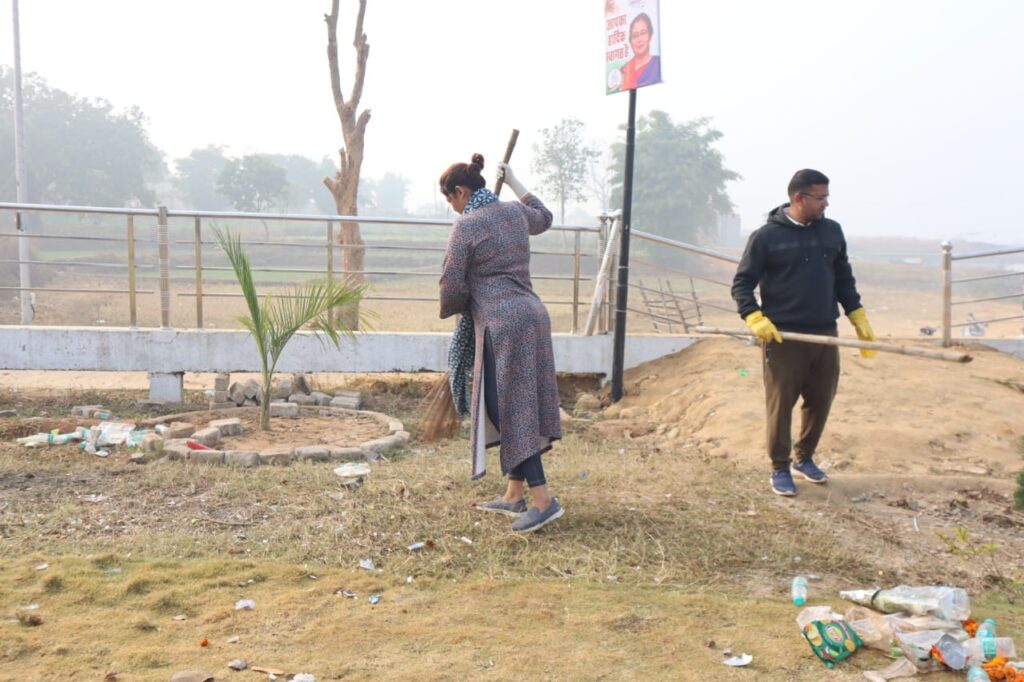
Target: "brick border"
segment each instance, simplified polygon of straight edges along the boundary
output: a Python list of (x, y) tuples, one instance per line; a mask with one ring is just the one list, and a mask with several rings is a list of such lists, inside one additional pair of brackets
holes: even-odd
[[(185, 461), (246, 467), (265, 465), (290, 465), (295, 462), (330, 462), (375, 461), (383, 454), (409, 443), (410, 437), (401, 421), (380, 412), (324, 406), (299, 406), (300, 414), (318, 416), (362, 415), (371, 417), (388, 429), (388, 435), (364, 442), (356, 446), (340, 447), (319, 445), (290, 448), (274, 448), (262, 451), (222, 450), (191, 450), (184, 442), (198, 433), (217, 429), (218, 435), (208, 434), (217, 442), (227, 427), (208, 426), (187, 437), (165, 440), (161, 438), (159, 447), (153, 443), (148, 452), (172, 461)], [(193, 412), (173, 414), (149, 420), (139, 425), (152, 427), (192, 417), (206, 419), (210, 425), (218, 421), (235, 421), (231, 417), (210, 420), (211, 411), (203, 410)], [(244, 410), (248, 413), (258, 412), (259, 407), (243, 407), (220, 411), (235, 416)], [(284, 420), (290, 417), (276, 417)]]

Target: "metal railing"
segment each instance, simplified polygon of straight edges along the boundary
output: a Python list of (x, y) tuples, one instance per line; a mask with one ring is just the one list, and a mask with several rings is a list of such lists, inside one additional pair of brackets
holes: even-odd
[[(437, 254), (437, 266), (445, 250), (442, 246), (408, 246), (389, 244), (344, 245), (336, 242), (340, 223), (357, 223), (371, 228), (375, 226), (399, 226), (449, 229), (452, 220), (398, 217), (322, 215), (286, 213), (260, 213), (171, 210), (163, 206), (154, 209), (0, 203), (0, 211), (14, 211), (17, 228), (13, 231), (0, 230), (0, 238), (94, 242), (124, 245), (124, 262), (105, 262), (62, 260), (30, 260), (25, 264), (38, 266), (85, 267), (127, 270), (127, 287), (86, 288), (80, 287), (0, 286), (0, 291), (58, 294), (91, 294), (128, 296), (129, 327), (138, 327), (140, 295), (158, 294), (161, 328), (170, 328), (172, 304), (171, 287), (172, 272), (192, 272), (193, 290), (176, 293), (178, 297), (195, 298), (195, 327), (204, 328), (203, 299), (243, 297), (240, 292), (220, 292), (204, 290), (204, 273), (230, 272), (232, 268), (204, 263), (204, 249), (217, 243), (204, 236), (204, 228), (217, 221), (238, 220), (255, 224), (279, 221), (322, 224), (325, 228), (324, 241), (317, 243), (294, 241), (248, 240), (246, 246), (278, 248), (285, 247), (323, 250), (322, 265), (315, 267), (253, 267), (254, 272), (266, 273), (323, 275), (329, 278), (354, 276), (365, 277), (439, 277), (440, 270), (385, 268), (350, 271), (337, 267), (335, 250), (358, 248), (373, 251)], [(586, 235), (598, 235), (607, 230), (608, 216), (601, 216), (599, 226), (555, 225), (548, 232), (572, 235), (572, 250), (533, 249), (531, 255), (571, 259), (571, 274), (534, 274), (532, 279), (572, 283), (571, 298), (546, 298), (546, 305), (572, 306), (572, 333), (576, 332), (579, 322), (580, 286), (594, 278), (584, 272), (583, 261), (595, 255), (583, 250), (582, 238)], [(124, 217), (124, 236), (71, 235), (21, 231), (22, 213), (29, 214), (74, 214), (79, 216)], [(136, 219), (155, 220), (156, 263), (142, 264), (138, 262), (138, 244), (150, 241), (136, 235)], [(171, 239), (168, 227), (171, 219), (189, 219), (193, 221), (191, 239)], [(371, 292), (363, 300), (400, 301), (438, 301), (437, 296), (398, 296), (376, 295)], [(171, 248), (192, 245), (192, 264), (171, 263)], [(157, 289), (138, 288), (139, 270), (159, 273)], [(0, 263), (21, 263), (25, 261), (0, 258)]]
[[(140, 308), (152, 315), (154, 306), (145, 304), (143, 297), (155, 295), (159, 305), (159, 326), (170, 329), (174, 299), (193, 299), (195, 328), (207, 327), (205, 300), (243, 297), (239, 290), (213, 290), (210, 279), (232, 271), (229, 265), (213, 264), (211, 254), (220, 258), (219, 248), (212, 252), (207, 247), (218, 245), (209, 235), (212, 224), (239, 220), (251, 227), (267, 229), (264, 239), (245, 239), (246, 246), (276, 250), (291, 248), (320, 251), (323, 255), (287, 267), (257, 264), (252, 272), (270, 275), (319, 275), (329, 277), (402, 278), (439, 277), (444, 245), (406, 245), (369, 242), (359, 247), (337, 243), (340, 223), (353, 222), (365, 226), (364, 237), (374, 238), (374, 227), (439, 228), (439, 240), (451, 226), (451, 219), (275, 213), (221, 212), (140, 208), (116, 208), (0, 203), (0, 211), (12, 211), (19, 226), (23, 214), (63, 214), (115, 220), (105, 233), (61, 234), (0, 230), (0, 238), (7, 238), (111, 244), (124, 250), (113, 260), (31, 259), (28, 265), (126, 271), (127, 283), (125, 287), (49, 286), (0, 286), (0, 291), (24, 292), (59, 295), (96, 294), (103, 296), (127, 296), (129, 327), (139, 326)], [(732, 282), (677, 267), (684, 253), (735, 265), (740, 259), (728, 254), (634, 229), (633, 237), (662, 251), (657, 259), (644, 258), (642, 246), (632, 260), (632, 267), (666, 278), (667, 289), (672, 278), (690, 281), (690, 292), (671, 292), (672, 306), (735, 313), (727, 293)], [(547, 305), (571, 306), (571, 334), (580, 331), (581, 286), (590, 288), (583, 295), (586, 304), (596, 283), (598, 261), (620, 215), (598, 215), (596, 226), (554, 225), (549, 232), (571, 237), (571, 250), (532, 248), (531, 255), (571, 260), (571, 274), (564, 274), (569, 268), (557, 267), (552, 274), (532, 274), (535, 281), (571, 283), (570, 297), (542, 297)], [(380, 267), (349, 271), (339, 266), (336, 250), (363, 248), (368, 252), (425, 256), (426, 268), (393, 268), (393, 258)], [(323, 237), (300, 240), (270, 239), (267, 223), (277, 221), (323, 225)], [(617, 268), (611, 268), (605, 289), (601, 291), (596, 333), (607, 333), (612, 326)], [(370, 292), (365, 301), (437, 302), (437, 295), (390, 295)], [(697, 280), (717, 293), (700, 299), (692, 283)], [(630, 311), (656, 322), (657, 313), (631, 306)], [(138, 283), (141, 276), (155, 277), (155, 287), (141, 288)], [(190, 283), (188, 289), (173, 291), (170, 283), (184, 280)], [(144, 247), (156, 250), (148, 262), (138, 252)], [(596, 248), (584, 248), (584, 237), (596, 238)], [(617, 239), (613, 238), (611, 263), (617, 261)], [(139, 220), (148, 223), (149, 232), (138, 233)], [(176, 224), (178, 235), (172, 239), (171, 221), (190, 221)], [(718, 291), (723, 292), (725, 301), (716, 303)], [(0, 259), (0, 263), (22, 263), (13, 259)]]
[[(953, 245), (949, 242), (942, 242), (943, 296), (942, 346), (951, 346), (953, 328), (970, 328), (983, 329), (986, 324), (1014, 320), (1024, 320), (1024, 272), (1008, 272), (953, 279), (953, 262), (1018, 254), (1024, 254), (1024, 248), (1005, 249), (971, 253), (953, 256)], [(967, 321), (953, 322), (953, 307), (970, 304), (1013, 299), (1021, 299), (1022, 314), (978, 320), (971, 315)], [(967, 299), (953, 300), (953, 285), (984, 281), (1006, 279), (1014, 277), (1021, 279), (1020, 293), (989, 296)], [(1024, 334), (1024, 325), (1021, 332)]]

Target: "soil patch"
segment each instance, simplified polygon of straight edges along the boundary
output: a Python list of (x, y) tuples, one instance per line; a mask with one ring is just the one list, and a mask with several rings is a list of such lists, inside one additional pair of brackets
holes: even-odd
[(243, 434), (223, 438), (217, 449), (226, 450), (260, 451), (280, 447), (298, 447), (311, 445), (356, 446), (364, 442), (385, 436), (389, 432), (387, 426), (371, 416), (359, 414), (347, 414), (335, 416), (303, 416), (299, 419), (278, 418), (271, 419), (271, 431), (259, 431), (258, 426), (258, 416), (254, 414), (239, 417), (244, 429)]

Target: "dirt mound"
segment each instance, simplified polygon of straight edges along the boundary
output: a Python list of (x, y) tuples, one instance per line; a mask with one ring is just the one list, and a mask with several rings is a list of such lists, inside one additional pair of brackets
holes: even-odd
[[(944, 474), (1009, 478), (1020, 468), (1024, 433), (1024, 394), (1012, 387), (1024, 379), (1024, 361), (990, 349), (971, 348), (974, 362), (965, 365), (885, 353), (864, 360), (856, 350), (841, 349), (841, 376), (839, 390), (816, 460), (832, 468), (863, 474)], [(752, 465), (768, 468), (765, 442), (763, 377), (759, 349), (728, 338), (708, 338), (682, 351), (635, 367), (624, 374), (624, 399), (604, 411), (604, 431), (620, 425), (635, 437), (659, 440), (663, 449), (694, 448), (711, 456), (734, 457)], [(794, 432), (800, 417), (794, 414)]]

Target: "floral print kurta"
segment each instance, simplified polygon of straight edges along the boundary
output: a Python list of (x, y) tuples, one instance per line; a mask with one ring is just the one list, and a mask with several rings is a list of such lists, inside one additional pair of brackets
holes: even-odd
[[(552, 346), (550, 318), (543, 303), (533, 290), (529, 272), (529, 236), (544, 233), (552, 225), (552, 214), (539, 199), (528, 193), (518, 202), (493, 202), (456, 219), (449, 240), (440, 281), (440, 317), (444, 319), (456, 314), (472, 314), (475, 327), (475, 354), (471, 407), (471, 449), (474, 461), (473, 478), (484, 475), (484, 448), (500, 445), (501, 470), (504, 475), (527, 458), (549, 449), (551, 441), (561, 437), (560, 412)], [(489, 419), (484, 404), (484, 340), (486, 334), (493, 350), (497, 396), (497, 428)]]

